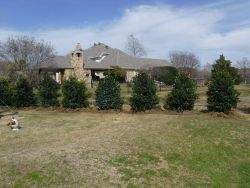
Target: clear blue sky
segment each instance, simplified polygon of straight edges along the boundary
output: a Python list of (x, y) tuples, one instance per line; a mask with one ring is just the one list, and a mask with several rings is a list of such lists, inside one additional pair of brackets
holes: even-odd
[(55, 47), (59, 54), (65, 54), (71, 51), (74, 47), (75, 43), (80, 42), (86, 48), (99, 41), (123, 50), (126, 39), (129, 34), (134, 34), (144, 45), (150, 57), (167, 59), (169, 52), (178, 50), (194, 52), (204, 62), (211, 62), (222, 53), (235, 61), (243, 57), (249, 57), (250, 51), (250, 0), (212, 0), (208, 1), (204, 0), (87, 0), (0, 0), (0, 41), (4, 40), (10, 36), (23, 34), (33, 36), (51, 42)]

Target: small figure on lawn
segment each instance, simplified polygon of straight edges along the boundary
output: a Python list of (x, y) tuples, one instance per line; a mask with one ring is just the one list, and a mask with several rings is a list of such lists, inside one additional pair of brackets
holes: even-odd
[(9, 122), (8, 125), (14, 132), (14, 130), (18, 130), (22, 127), (20, 127), (18, 122), (16, 118), (14, 116), (12, 117), (11, 118)]

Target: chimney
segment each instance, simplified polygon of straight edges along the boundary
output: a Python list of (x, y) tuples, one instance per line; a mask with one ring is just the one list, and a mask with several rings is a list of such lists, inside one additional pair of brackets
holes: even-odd
[(76, 48), (76, 50), (82, 50), (81, 45), (80, 43), (77, 43)]

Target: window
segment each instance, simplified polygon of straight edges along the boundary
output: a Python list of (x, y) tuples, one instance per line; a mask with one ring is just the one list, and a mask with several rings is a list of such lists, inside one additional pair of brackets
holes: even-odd
[(79, 59), (81, 57), (81, 53), (76, 53), (76, 55)]
[(100, 63), (103, 59), (109, 55), (109, 53), (103, 53), (99, 56), (93, 57), (88, 58), (95, 61), (98, 63)]

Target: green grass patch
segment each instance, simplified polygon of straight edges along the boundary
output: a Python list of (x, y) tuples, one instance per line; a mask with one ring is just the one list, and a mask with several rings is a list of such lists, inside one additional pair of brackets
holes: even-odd
[(129, 183), (127, 187), (128, 188), (139, 188), (141, 187), (137, 185), (132, 183)]
[(160, 176), (163, 177), (169, 177), (171, 175), (169, 171), (167, 170), (161, 169), (160, 171), (159, 169)]
[(26, 175), (26, 179), (27, 179), (34, 182), (41, 183), (43, 180), (44, 179), (42, 175), (38, 172), (36, 171), (32, 171), (34, 172), (31, 172)]
[(137, 162), (136, 159), (131, 159), (131, 156), (123, 155), (121, 155), (117, 157), (113, 160), (111, 160), (111, 164), (115, 165), (116, 166), (122, 166), (126, 167), (128, 166), (132, 166), (136, 165)]
[(237, 170), (239, 174), (240, 178), (240, 186), (243, 187), (250, 187), (250, 162), (243, 162), (239, 164)]
[(157, 174), (155, 170), (150, 169), (146, 169), (143, 173), (142, 176), (144, 179), (149, 180), (153, 177), (157, 175), (155, 174)]
[(123, 174), (123, 175), (122, 179), (126, 181), (128, 181), (133, 178), (137, 178), (138, 176), (135, 172), (135, 171), (128, 168), (122, 168), (121, 171)]
[(168, 153), (165, 157), (164, 159), (172, 163), (178, 162), (179, 161), (183, 159), (182, 155), (178, 153)]
[(138, 162), (141, 163), (156, 163), (160, 162), (160, 158), (156, 156), (151, 153), (147, 152), (142, 152), (138, 154)]
[(13, 186), (13, 188), (25, 188), (25, 186), (24, 186), (20, 183), (15, 183)]

